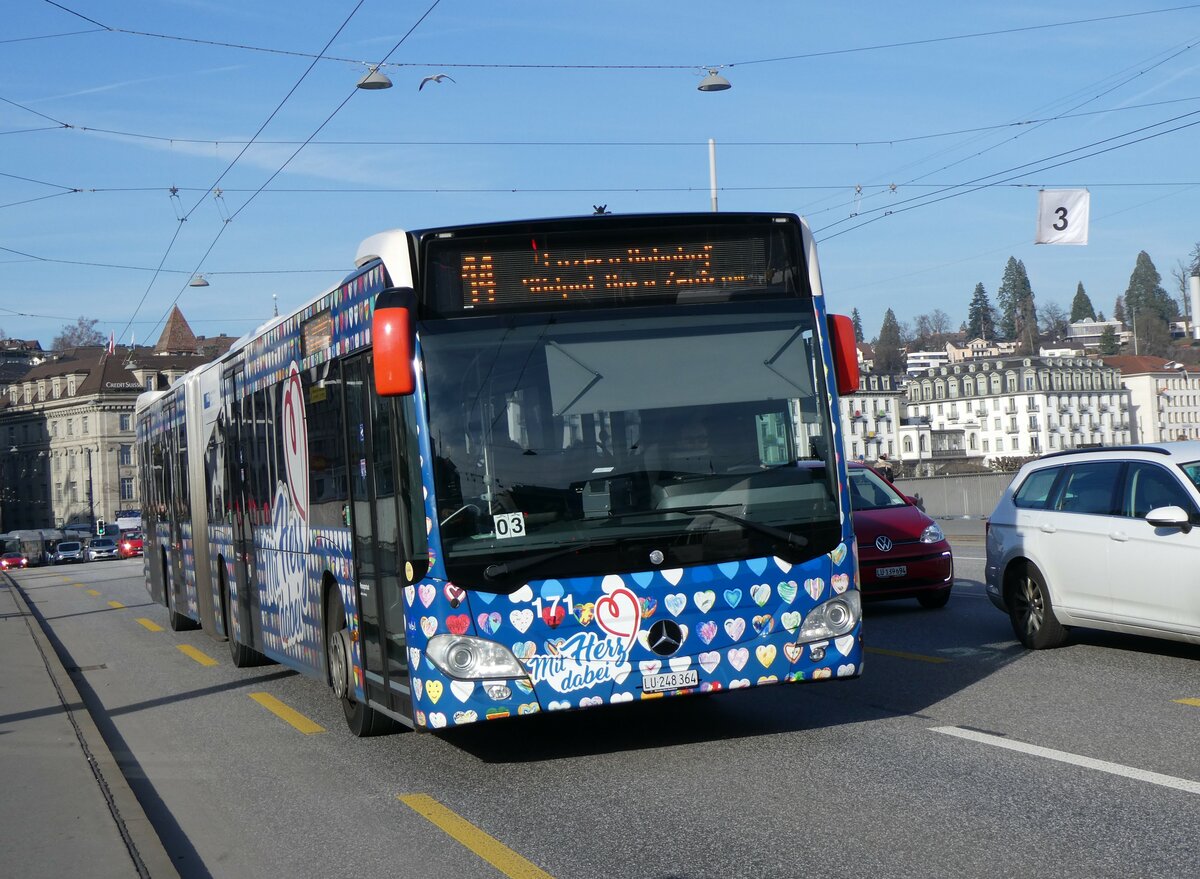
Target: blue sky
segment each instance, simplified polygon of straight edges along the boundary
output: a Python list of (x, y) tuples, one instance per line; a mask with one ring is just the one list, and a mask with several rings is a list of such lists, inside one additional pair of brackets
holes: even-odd
[[(1106, 314), (1125, 289), (1139, 251), (1146, 250), (1174, 294), (1173, 271), (1199, 241), (1200, 5), (1124, 2), (880, 3), (522, 2), (355, 0), (161, 0), (146, 5), (100, 0), (10, 0), (0, 49), (0, 327), (9, 337), (49, 340), (82, 315), (123, 343), (153, 341), (176, 301), (198, 335), (243, 334), (279, 310), (297, 307), (348, 273), (359, 241), (384, 229), (590, 212), (599, 203), (616, 213), (710, 209), (708, 139), (714, 138), (721, 210), (789, 210), (807, 216), (818, 237), (824, 283), (833, 311), (859, 310), (869, 339), (889, 306), (903, 322), (940, 307), (958, 326), (980, 281), (994, 301), (1008, 256), (1024, 261), (1038, 302), (1069, 306), (1079, 282)], [(1080, 247), (1033, 245), (1038, 188), (1087, 188), (1091, 194), (1090, 244)], [(353, 88), (370, 63), (386, 58), (393, 89), (367, 92)], [(718, 66), (734, 87), (720, 93), (697, 91), (704, 68)], [(455, 81), (417, 87), (423, 77), (440, 71)], [(186, 285), (198, 270), (211, 286)]]

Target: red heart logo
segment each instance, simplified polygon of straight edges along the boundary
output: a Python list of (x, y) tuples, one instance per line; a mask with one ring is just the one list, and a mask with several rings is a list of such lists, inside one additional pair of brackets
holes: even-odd
[(565, 609), (560, 604), (552, 607), (543, 607), (541, 614), (544, 621), (550, 628), (556, 628), (561, 624), (565, 617)]
[(607, 633), (626, 641), (630, 649), (635, 641), (640, 624), (640, 603), (636, 595), (626, 588), (619, 588), (596, 601), (595, 616), (598, 625)]
[(456, 635), (461, 635), (465, 634), (470, 626), (470, 619), (469, 615), (464, 613), (450, 616), (446, 619), (446, 624), (449, 631)]
[(452, 608), (457, 608), (465, 596), (465, 590), (458, 587), (453, 584), (447, 584), (444, 588), (444, 594), (449, 601)]

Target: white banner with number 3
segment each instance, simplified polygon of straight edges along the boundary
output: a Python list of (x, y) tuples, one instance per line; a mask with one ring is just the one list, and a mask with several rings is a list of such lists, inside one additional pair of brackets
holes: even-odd
[(1088, 241), (1090, 194), (1086, 189), (1066, 190), (1039, 190), (1039, 202), (1036, 244), (1086, 245)]

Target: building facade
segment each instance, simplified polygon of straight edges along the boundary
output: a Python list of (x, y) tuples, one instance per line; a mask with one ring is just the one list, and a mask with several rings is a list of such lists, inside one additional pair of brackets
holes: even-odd
[[(1062, 449), (1128, 443), (1137, 439), (1128, 389), (1122, 384), (1120, 371), (1098, 360), (1086, 358), (1051, 358), (1011, 356), (930, 368), (907, 384), (907, 415), (929, 420), (931, 441), (928, 459), (975, 458), (988, 465), (998, 457), (1026, 457)], [(907, 461), (922, 450), (901, 443), (900, 456)]]
[(126, 348), (83, 347), (50, 356), (18, 375), (0, 382), (0, 447), (7, 453), (0, 456), (0, 530), (49, 529), (81, 523), (93, 528), (98, 521), (115, 521), (118, 511), (140, 508), (135, 456), (134, 407), (141, 391), (167, 388), (175, 379), (227, 349), (233, 338), (196, 339), (177, 308), (168, 320), (156, 347)]
[(1136, 423), (1138, 442), (1155, 442), (1200, 439), (1200, 368), (1152, 356), (1121, 355), (1102, 358), (1105, 364), (1119, 370), (1124, 384), (1130, 391), (1132, 416)]

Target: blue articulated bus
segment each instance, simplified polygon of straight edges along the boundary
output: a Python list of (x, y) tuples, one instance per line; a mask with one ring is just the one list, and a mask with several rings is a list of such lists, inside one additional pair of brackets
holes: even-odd
[(236, 666), (274, 660), (329, 684), (357, 736), (405, 727), (434, 730), (499, 718), (755, 686), (857, 677), (863, 667), (858, 579), (837, 398), (859, 384), (853, 333), (847, 317), (827, 314), (813, 241), (806, 223), (792, 214), (716, 213), (560, 218), (381, 233), (364, 241), (347, 280), (242, 339), (225, 355), (137, 402), (146, 586), (175, 629), (199, 626), (228, 644)]

